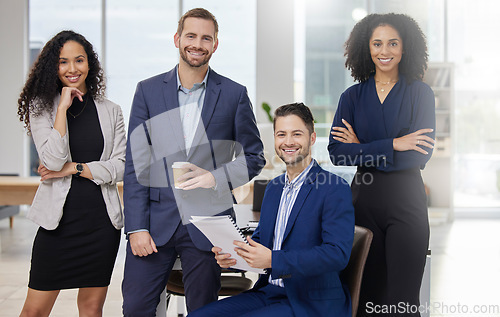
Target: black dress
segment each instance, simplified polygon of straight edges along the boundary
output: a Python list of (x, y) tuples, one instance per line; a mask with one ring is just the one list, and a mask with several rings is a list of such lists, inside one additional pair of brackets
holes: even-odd
[[(29, 287), (36, 290), (44, 291), (88, 287), (104, 287), (109, 285), (120, 241), (120, 230), (115, 229), (109, 218), (100, 186), (86, 178), (73, 175), (71, 186), (63, 208), (63, 214), (58, 227), (54, 230), (46, 230), (40, 227), (35, 238), (32, 253)], [(95, 104), (91, 97), (86, 95), (83, 102), (75, 98), (67, 113), (70, 152), (73, 162), (79, 162), (83, 163), (100, 160), (104, 145), (104, 141)]]

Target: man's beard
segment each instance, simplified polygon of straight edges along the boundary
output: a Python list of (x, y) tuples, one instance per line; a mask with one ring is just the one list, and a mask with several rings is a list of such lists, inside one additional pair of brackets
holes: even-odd
[(298, 154), (293, 161), (287, 161), (285, 156), (281, 154), (281, 151), (279, 152), (280, 154), (278, 154), (279, 158), (287, 165), (296, 165), (301, 162), (304, 161), (307, 156), (308, 156), (310, 145), (308, 145), (307, 148), (302, 148), (300, 149)]
[(188, 50), (188, 47), (187, 47), (183, 49), (185, 50), (180, 50), (180, 55), (183, 61), (187, 64), (192, 67), (200, 67), (206, 65), (209, 61), (211, 57), (211, 55), (205, 50), (198, 50), (190, 49), (194, 51), (202, 52), (205, 54), (206, 54), (203, 60), (200, 62), (193, 63), (193, 62), (189, 60), (188, 55), (189, 53), (185, 52)]

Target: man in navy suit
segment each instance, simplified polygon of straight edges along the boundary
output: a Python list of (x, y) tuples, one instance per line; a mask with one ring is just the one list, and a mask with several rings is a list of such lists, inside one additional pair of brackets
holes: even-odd
[[(122, 287), (124, 301), (123, 312), (125, 316), (154, 316), (161, 292), (164, 288), (173, 265), (177, 257), (181, 259), (188, 312), (218, 299), (217, 294), (220, 287), (220, 268), (213, 257), (210, 242), (188, 220), (191, 215), (233, 214), (231, 190), (245, 183), (258, 174), (264, 165), (263, 148), (246, 88), (218, 74), (207, 65), (218, 46), (218, 26), (215, 17), (205, 9), (192, 9), (181, 17), (174, 40), (180, 54), (179, 64), (169, 72), (141, 81), (137, 86), (131, 110), (124, 181), (125, 229), (128, 239), (124, 276)], [(181, 185), (174, 188), (172, 166), (174, 162), (188, 162), (181, 165), (189, 171), (180, 178)]]
[[(266, 269), (267, 273), (261, 275), (253, 289), (238, 295), (212, 303), (190, 314), (189, 317), (202, 316), (256, 316), (260, 317), (271, 316), (325, 316), (346, 317), (351, 316), (351, 304), (348, 289), (340, 280), (339, 274), (348, 263), (354, 236), (354, 212), (349, 185), (342, 179), (322, 169), (311, 156), (311, 148), (316, 139), (312, 114), (306, 106), (300, 103), (281, 106), (276, 110), (274, 122), (275, 140), (275, 151), (286, 165), (286, 173), (272, 180), (267, 186), (262, 204), (260, 222), (252, 238), (248, 239), (249, 245), (235, 241), (235, 252), (242, 257), (252, 267)], [(221, 249), (214, 246), (212, 250), (220, 266), (226, 268), (236, 264), (230, 253), (221, 254)]]

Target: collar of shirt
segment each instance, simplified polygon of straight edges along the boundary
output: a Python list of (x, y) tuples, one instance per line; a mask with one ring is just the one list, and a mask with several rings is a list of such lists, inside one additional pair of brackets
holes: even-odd
[(305, 180), (306, 176), (314, 164), (316, 162), (314, 158), (313, 158), (308, 166), (294, 179), (290, 182), (287, 173), (285, 173), (285, 184), (284, 189), (290, 187), (294, 189), (300, 188)]
[(177, 64), (176, 71), (177, 84), (178, 90), (179, 90), (187, 94), (188, 93), (194, 91), (195, 91), (201, 87), (206, 87), (206, 85), (210, 68), (208, 69), (206, 74), (202, 82), (200, 83), (195, 83), (191, 89), (188, 89), (182, 86), (179, 75), (178, 70), (178, 66)]

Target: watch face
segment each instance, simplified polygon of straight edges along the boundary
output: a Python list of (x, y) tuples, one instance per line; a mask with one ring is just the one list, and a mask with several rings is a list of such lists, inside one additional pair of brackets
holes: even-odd
[(79, 172), (83, 172), (83, 165), (81, 164), (77, 164), (76, 167), (77, 171)]

